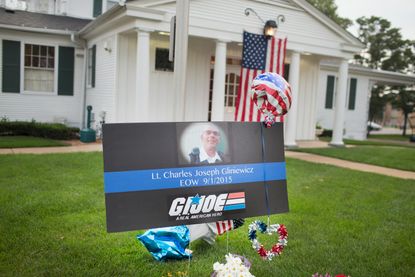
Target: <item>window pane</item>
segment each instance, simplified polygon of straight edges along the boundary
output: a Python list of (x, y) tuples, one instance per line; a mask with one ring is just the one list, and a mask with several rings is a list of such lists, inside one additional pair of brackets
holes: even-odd
[(48, 68), (52, 68), (53, 70), (54, 66), (54, 59), (52, 58), (48, 58)]
[(234, 94), (234, 87), (232, 83), (230, 86), (229, 84), (228, 95), (230, 95), (230, 96)]
[(54, 57), (54, 47), (48, 47), (48, 56), (50, 57)]
[(33, 45), (33, 55), (39, 55), (39, 45)]
[(229, 100), (228, 106), (231, 107), (235, 106), (234, 105), (234, 100), (233, 102), (234, 98), (232, 97), (230, 97)]
[(155, 70), (164, 71), (170, 71), (170, 72), (174, 71), (174, 63), (169, 61), (168, 59), (169, 55), (169, 49), (157, 48), (156, 49), (156, 53)]
[(25, 44), (25, 55), (31, 55), (32, 51), (32, 45), (29, 44)]
[(47, 46), (40, 46), (41, 50), (41, 56), (44, 56), (44, 58), (47, 54)]
[(25, 56), (25, 66), (31, 66), (31, 56)]
[(33, 57), (32, 64), (33, 67), (38, 67), (39, 65), (39, 58), (37, 57)]
[(234, 78), (235, 74), (231, 73), (229, 76), (229, 82), (233, 83), (234, 82)]
[(46, 62), (47, 60), (45, 57), (41, 57), (40, 60), (40, 67), (42, 68), (46, 68), (47, 64)]
[(351, 78), (350, 83), (349, 98), (348, 109), (350, 110), (354, 110), (355, 108), (356, 93), (357, 83), (357, 79), (355, 78)]
[(325, 108), (328, 109), (332, 109), (333, 107), (334, 90), (335, 84), (335, 77), (333, 76), (327, 76), (326, 96), (325, 104)]

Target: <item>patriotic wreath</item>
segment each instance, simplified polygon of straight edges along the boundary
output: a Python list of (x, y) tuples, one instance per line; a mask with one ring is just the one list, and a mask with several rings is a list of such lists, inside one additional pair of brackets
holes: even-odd
[[(282, 252), (288, 241), (287, 240), (288, 235), (286, 227), (282, 224), (274, 224), (267, 226), (264, 222), (257, 220), (250, 224), (249, 226), (248, 239), (252, 242), (252, 246), (260, 256), (264, 259), (272, 260), (274, 256), (279, 256)], [(272, 246), (271, 250), (266, 250), (262, 244), (258, 241), (257, 236), (257, 231), (271, 235), (274, 233), (278, 233), (279, 235), (278, 242)]]

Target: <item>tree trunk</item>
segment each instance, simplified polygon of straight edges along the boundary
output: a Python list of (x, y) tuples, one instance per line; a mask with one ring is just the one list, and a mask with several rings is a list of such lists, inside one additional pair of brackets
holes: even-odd
[(403, 134), (401, 135), (406, 136), (406, 129), (408, 118), (408, 113), (404, 113), (404, 121), (403, 130)]

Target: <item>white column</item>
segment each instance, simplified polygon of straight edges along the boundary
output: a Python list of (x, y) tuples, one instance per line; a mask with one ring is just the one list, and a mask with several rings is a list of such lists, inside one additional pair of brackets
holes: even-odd
[(336, 97), (334, 122), (332, 138), (330, 145), (337, 146), (344, 146), (343, 140), (343, 136), (344, 118), (346, 101), (347, 93), (348, 66), (348, 60), (342, 59), (340, 64), (338, 81)]
[(176, 0), (176, 29), (174, 65), (174, 92), (175, 98), (174, 113), (174, 117), (176, 121), (185, 121), (186, 95), (186, 81), (187, 63), (188, 41), (189, 15), (189, 0)]
[(136, 69), (136, 103), (135, 107), (136, 111), (136, 121), (141, 122), (146, 122), (150, 118), (148, 109), (149, 103), (150, 68), (150, 35), (149, 30), (137, 29), (137, 46)]
[(289, 82), (291, 86), (292, 94), (292, 102), (291, 107), (287, 114), (286, 121), (287, 127), (286, 125), (285, 146), (288, 147), (297, 147), (296, 140), (296, 134), (298, 98), (299, 88), (300, 66), (300, 52), (293, 52), (291, 56), (291, 60), (289, 72)]
[(224, 106), (225, 86), (226, 64), (226, 50), (227, 44), (223, 41), (216, 41), (215, 61), (214, 68), (213, 93), (212, 91), (212, 118), (211, 116), (212, 121), (224, 121)]

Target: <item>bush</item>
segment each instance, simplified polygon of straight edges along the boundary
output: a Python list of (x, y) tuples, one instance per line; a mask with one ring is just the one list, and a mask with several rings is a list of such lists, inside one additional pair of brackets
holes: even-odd
[(66, 140), (78, 138), (79, 128), (69, 127), (63, 124), (59, 123), (41, 123), (34, 121), (29, 122), (25, 121), (10, 121), (2, 119), (0, 122), (0, 136), (9, 135), (18, 135), (39, 137), (62, 140)]
[(325, 128), (321, 135), (317, 136), (320, 137), (332, 137), (332, 132), (334, 131), (330, 130), (327, 130)]

